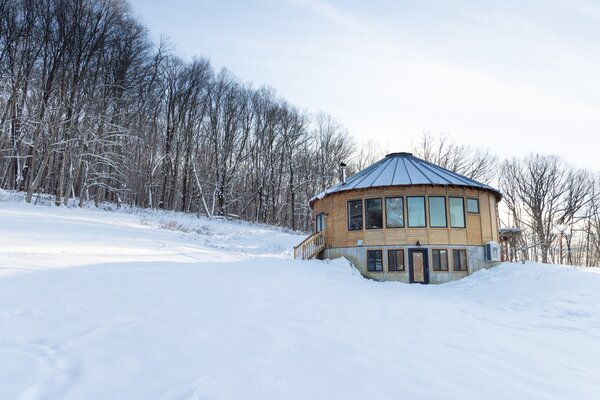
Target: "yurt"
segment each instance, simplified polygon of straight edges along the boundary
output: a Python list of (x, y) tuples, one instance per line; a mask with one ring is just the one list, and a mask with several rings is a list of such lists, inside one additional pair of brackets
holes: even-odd
[(410, 283), (443, 283), (464, 277), (482, 268), (490, 267), (500, 260), (500, 250), (498, 244), (498, 203), (502, 197), (501, 193), (496, 189), (416, 157), (410, 153), (402, 152), (389, 154), (383, 159), (347, 178), (311, 199), (309, 204), (314, 216), (314, 232), (293, 250), (297, 259), (319, 258), (330, 259), (345, 257), (365, 276), (378, 280), (392, 280)]

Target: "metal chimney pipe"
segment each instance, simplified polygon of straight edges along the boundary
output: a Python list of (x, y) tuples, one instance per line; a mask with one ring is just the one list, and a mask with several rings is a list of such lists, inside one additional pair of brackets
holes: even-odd
[(346, 164), (343, 162), (340, 163), (341, 171), (341, 176), (342, 184), (345, 184), (346, 182)]

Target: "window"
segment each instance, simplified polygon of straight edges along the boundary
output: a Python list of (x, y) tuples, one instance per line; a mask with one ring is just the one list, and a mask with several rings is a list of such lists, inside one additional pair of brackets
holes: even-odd
[(431, 196), (428, 198), (429, 204), (429, 227), (447, 227), (446, 206), (446, 201), (445, 197)]
[(404, 250), (388, 250), (388, 271), (392, 272), (399, 271), (405, 271), (405, 265)]
[(468, 213), (479, 213), (479, 204), (478, 199), (472, 198), (467, 198), (466, 202), (467, 210)]
[(323, 231), (325, 228), (325, 214), (323, 213), (321, 213), (316, 216), (315, 225), (315, 230), (317, 233)]
[(454, 271), (467, 271), (467, 259), (466, 250), (465, 250), (459, 249), (461, 250), (453, 250), (453, 267)]
[(362, 200), (354, 200), (348, 202), (348, 231), (357, 230), (363, 230), (363, 213)]
[(466, 227), (465, 226), (464, 200), (465, 199), (456, 197), (449, 197), (450, 221), (451, 227), (462, 228)]
[(448, 271), (448, 251), (444, 249), (432, 249), (433, 269), (435, 271)]
[(366, 215), (366, 229), (381, 229), (383, 226), (382, 203), (382, 199), (365, 199)]
[(425, 206), (425, 197), (407, 197), (408, 221), (408, 227), (426, 227)]
[(400, 228), (404, 227), (404, 218), (403, 197), (392, 197), (385, 199), (386, 205), (386, 228)]
[(375, 272), (379, 272), (383, 271), (383, 265), (382, 250), (368, 250), (367, 253), (368, 263), (367, 267), (368, 271)]

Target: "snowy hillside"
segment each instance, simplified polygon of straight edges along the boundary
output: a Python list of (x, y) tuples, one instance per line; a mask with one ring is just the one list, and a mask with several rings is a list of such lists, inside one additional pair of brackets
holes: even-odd
[(363, 278), (344, 262), (291, 261), (291, 247), (304, 237), (273, 228), (237, 222), (204, 220), (189, 216), (143, 212), (138, 214), (36, 206), (0, 201), (0, 399), (550, 399), (598, 399), (600, 391), (600, 274), (573, 268), (527, 264), (506, 264), (449, 284), (425, 286), (374, 282)]

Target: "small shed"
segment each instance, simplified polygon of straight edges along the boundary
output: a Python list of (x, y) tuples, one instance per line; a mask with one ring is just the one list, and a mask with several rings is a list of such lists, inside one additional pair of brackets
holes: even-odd
[(379, 280), (393, 280), (411, 283), (441, 283), (464, 277), (479, 269), (488, 267), (501, 260), (498, 243), (498, 203), (502, 197), (501, 193), (496, 189), (416, 157), (410, 153), (402, 152), (391, 154), (312, 198), (309, 204), (314, 216), (314, 232), (294, 249), (296, 258), (332, 258), (345, 257), (365, 276)]

